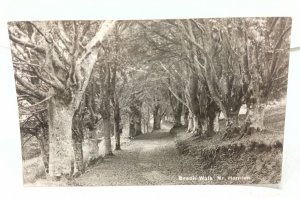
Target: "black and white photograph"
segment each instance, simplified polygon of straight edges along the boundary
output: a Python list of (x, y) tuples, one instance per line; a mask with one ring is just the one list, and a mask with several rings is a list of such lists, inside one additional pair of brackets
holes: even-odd
[(23, 186), (140, 186), (151, 185), (277, 184), (281, 183), (284, 131), (292, 19), (288, 17), (237, 17), (233, 18), (208, 18), (129, 20), (60, 20), (38, 21), (11, 21), (7, 23), (18, 104), (23, 181)]

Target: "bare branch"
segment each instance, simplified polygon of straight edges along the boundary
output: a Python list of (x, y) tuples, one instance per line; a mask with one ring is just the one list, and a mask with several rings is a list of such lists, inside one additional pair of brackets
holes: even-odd
[(46, 98), (47, 96), (46, 94), (40, 91), (31, 85), (31, 83), (23, 81), (21, 77), (20, 77), (16, 74), (15, 73), (15, 78), (19, 84), (23, 86), (25, 88), (29, 90), (31, 91), (29, 92), (32, 92), (40, 98)]
[(13, 42), (23, 46), (26, 47), (33, 49), (41, 53), (45, 53), (45, 49), (43, 47), (36, 45), (32, 43), (27, 42), (16, 37), (12, 35), (11, 31), (9, 34), (9, 37), (12, 42), (13, 40)]

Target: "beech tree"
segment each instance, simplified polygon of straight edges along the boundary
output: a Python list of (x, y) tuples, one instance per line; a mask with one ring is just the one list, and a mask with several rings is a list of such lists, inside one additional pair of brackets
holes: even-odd
[(289, 37), (291, 29), (291, 18), (263, 18), (249, 21), (248, 35), (249, 55), (248, 55), (251, 59), (250, 65), (251, 81), (248, 97), (246, 102), (249, 108), (249, 113), (245, 121), (245, 130), (248, 134), (254, 131), (262, 131), (264, 128), (263, 122), (264, 118), (264, 112), (268, 101), (280, 98), (286, 93), (287, 86), (288, 68), (289, 41)]
[[(192, 20), (180, 21), (176, 21), (183, 34), (185, 42), (187, 42), (192, 46), (189, 51), (192, 55), (197, 66), (196, 68), (200, 75), (202, 75), (207, 86), (210, 96), (220, 109), (225, 117), (227, 129), (231, 131), (238, 131), (239, 127), (238, 116), (240, 108), (243, 103), (244, 96), (247, 92), (250, 81), (250, 75), (248, 65), (248, 53), (247, 38), (245, 26), (245, 21), (242, 19), (224, 19), (198, 20), (190, 19)], [(229, 39), (234, 37), (236, 39)]]
[(47, 103), (50, 147), (49, 148), (49, 172), (50, 176), (56, 176), (69, 175), (71, 171), (71, 163), (74, 157), (72, 143), (72, 123), (73, 117), (81, 101), (83, 95), (88, 84), (91, 72), (100, 54), (99, 46), (104, 39), (114, 26), (115, 21), (95, 22), (79, 22), (71, 21), (59, 22), (53, 21), (51, 22), (13, 22), (9, 24), (9, 35), (11, 42), (14, 65), (32, 71), (35, 77), (42, 81), (46, 88), (42, 87), (37, 87), (29, 81), (27, 77), (19, 75), (18, 71), (15, 72), (15, 77), (18, 85), (26, 88), (27, 92), (32, 92), (39, 96), (43, 100), (39, 103)]

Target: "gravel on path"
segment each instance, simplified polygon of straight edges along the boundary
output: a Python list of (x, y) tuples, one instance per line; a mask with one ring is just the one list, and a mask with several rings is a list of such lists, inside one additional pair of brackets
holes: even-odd
[(114, 151), (114, 156), (106, 158), (104, 161), (91, 167), (82, 175), (78, 178), (75, 179), (74, 184), (82, 186), (98, 186), (115, 185), (119, 186), (128, 185), (157, 185), (180, 184), (191, 184), (195, 181), (183, 181), (179, 180), (179, 176), (192, 176), (192, 169), (190, 169), (187, 163), (186, 156), (179, 155), (176, 150), (175, 145), (174, 137), (169, 133), (169, 129), (163, 129), (150, 133), (142, 134), (122, 147), (122, 151)]

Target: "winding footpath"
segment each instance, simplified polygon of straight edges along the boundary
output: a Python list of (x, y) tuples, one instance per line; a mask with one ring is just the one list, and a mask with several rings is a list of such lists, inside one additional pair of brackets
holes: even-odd
[(77, 185), (83, 186), (128, 185), (157, 185), (180, 184), (189, 184), (194, 182), (180, 181), (178, 176), (189, 176), (193, 174), (193, 172), (184, 156), (179, 155), (176, 150), (175, 145), (174, 137), (169, 133), (169, 129), (163, 129), (155, 132), (140, 135), (122, 147), (122, 151), (115, 151), (113, 156), (105, 159), (104, 162), (97, 164), (91, 167), (82, 175), (73, 182)]

